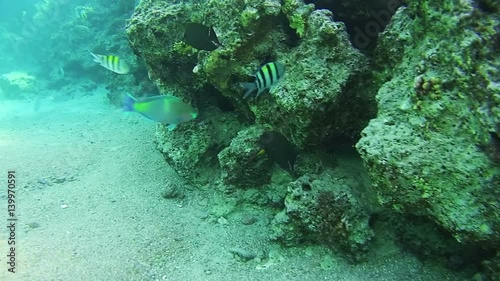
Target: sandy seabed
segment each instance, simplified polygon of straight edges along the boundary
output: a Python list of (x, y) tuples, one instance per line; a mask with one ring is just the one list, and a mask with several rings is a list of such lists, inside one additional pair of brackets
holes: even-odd
[[(224, 196), (213, 191), (190, 189), (183, 199), (165, 199), (160, 195), (168, 181), (181, 182), (174, 170), (169, 167), (153, 143), (155, 124), (137, 114), (125, 114), (109, 104), (104, 96), (96, 95), (60, 102), (42, 100), (39, 110), (35, 112), (33, 101), (0, 101), (0, 172), (2, 187), (0, 191), (0, 217), (2, 225), (8, 225), (7, 194), (7, 171), (14, 170), (17, 180), (15, 190), (16, 220), (15, 241), (15, 273), (8, 272), (9, 229), (4, 226), (0, 232), (0, 280), (46, 281), (51, 280), (156, 280), (187, 281), (262, 280), (285, 281), (328, 280), (464, 280), (462, 276), (432, 264), (422, 262), (390, 243), (379, 246), (370, 256), (369, 261), (356, 265), (350, 264), (331, 251), (318, 246), (306, 246), (299, 248), (283, 248), (270, 241), (268, 219), (259, 219), (254, 225), (243, 225), (238, 221), (229, 220), (222, 225), (206, 219), (210, 209), (210, 201)], [(234, 257), (229, 250), (236, 247), (259, 253), (266, 252), (269, 258), (244, 262)]]

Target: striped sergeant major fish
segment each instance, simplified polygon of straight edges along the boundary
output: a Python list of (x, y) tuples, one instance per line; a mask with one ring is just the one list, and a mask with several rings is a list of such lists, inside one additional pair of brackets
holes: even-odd
[(111, 55), (100, 55), (90, 52), (90, 53), (93, 57), (94, 62), (96, 62), (107, 69), (119, 74), (125, 74), (129, 73), (130, 69), (130, 68), (127, 63), (126, 63), (119, 58), (115, 56)]
[(284, 74), (284, 65), (278, 62), (269, 62), (261, 67), (255, 75), (255, 82), (249, 83), (244, 83), (240, 84), (247, 90), (243, 98), (246, 98), (257, 89), (257, 98), (264, 90), (268, 89), (271, 94)]

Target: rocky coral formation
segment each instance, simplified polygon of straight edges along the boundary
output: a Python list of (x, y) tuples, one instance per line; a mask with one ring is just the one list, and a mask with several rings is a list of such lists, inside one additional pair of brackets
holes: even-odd
[(486, 261), (483, 263), (485, 268), (486, 273), (490, 276), (491, 276), (491, 281), (499, 281), (500, 279), (500, 274), (498, 274), (500, 271), (500, 252), (497, 252), (495, 257), (493, 259)]
[(326, 0), (303, 0), (307, 3), (314, 3), (317, 9), (327, 9), (332, 11), (335, 21), (344, 22), (350, 37), (351, 41), (355, 47), (366, 53), (370, 53), (372, 49), (376, 46), (378, 34), (383, 31), (385, 27), (390, 21), (392, 16), (398, 7), (402, 5), (404, 1), (398, 0), (375, 0), (371, 1), (361, 0), (340, 0), (336, 1)]
[[(166, 131), (163, 125), (158, 125), (157, 142), (167, 161), (192, 183), (217, 185), (228, 192), (231, 186), (249, 188), (261, 198), (267, 198), (257, 189), (265, 184), (269, 199), (263, 200), (273, 206), (282, 206), (283, 185), (289, 186), (285, 209), (275, 220), (276, 238), (285, 243), (294, 243), (304, 240), (326, 243), (355, 261), (362, 260), (373, 234), (368, 225), (368, 214), (354, 196), (348, 185), (331, 185), (332, 177), (324, 173), (319, 178), (312, 174), (324, 172), (331, 160), (322, 162), (317, 148), (311, 153), (302, 155), (297, 168), (298, 175), (305, 175), (301, 179), (289, 184), (294, 179), (288, 173), (277, 168), (278, 173), (273, 174), (272, 164), (265, 155), (256, 155), (259, 150), (258, 139), (264, 130), (274, 130), (280, 132), (300, 149), (330, 145), (331, 140), (336, 138), (353, 139), (375, 113), (373, 94), (369, 90), (359, 91), (360, 82), (365, 82), (368, 66), (367, 58), (351, 45), (343, 23), (333, 21), (329, 10), (314, 10), (314, 6), (297, 0), (264, 0), (246, 1), (214, 0), (193, 3), (185, 1), (174, 2), (142, 0), (127, 25), (127, 33), (134, 52), (144, 59), (151, 78), (163, 93), (171, 93), (196, 106), (200, 112), (199, 121), (180, 125), (174, 132)], [(285, 76), (273, 95), (264, 94), (257, 98), (242, 99), (243, 93), (240, 82), (251, 82), (259, 63), (276, 60), (286, 65)], [(199, 22), (214, 28), (223, 46), (211, 52), (195, 50), (183, 41), (184, 25), (190, 22)], [(289, 217), (290, 224), (278, 222), (280, 217)], [(305, 184), (311, 189), (302, 191)], [(352, 106), (350, 111), (341, 110)], [(301, 233), (298, 228), (308, 230)]]
[(353, 186), (349, 186), (346, 181), (335, 177), (328, 173), (324, 173), (319, 176), (304, 176), (288, 185), (288, 191), (285, 200), (285, 209), (276, 215), (272, 223), (274, 233), (273, 238), (287, 245), (295, 245), (302, 242), (311, 241), (332, 247), (354, 262), (362, 261), (369, 249), (371, 240), (374, 234), (369, 225), (370, 215), (361, 202), (357, 199), (352, 190)]
[[(366, 114), (369, 109), (368, 97), (361, 95), (354, 95), (348, 90), (352, 83), (367, 66), (365, 58), (355, 49), (350, 45), (344, 24), (331, 21), (331, 12), (324, 10), (316, 10), (307, 16), (307, 27), (303, 34), (301, 43), (295, 48), (283, 53), (279, 56), (286, 66), (286, 75), (280, 89), (273, 98), (250, 101), (250, 108), (256, 117), (256, 123), (268, 123), (290, 137), (298, 147), (305, 147), (318, 144), (325, 140), (329, 134), (348, 137), (360, 132), (355, 128), (362, 128), (367, 118)], [(351, 103), (363, 104), (368, 107), (363, 111), (346, 113), (341, 108)]]
[[(134, 52), (144, 58), (152, 78), (163, 92), (170, 92), (199, 104), (213, 95), (221, 96), (246, 115), (247, 121), (268, 125), (287, 136), (300, 148), (324, 142), (338, 136), (347, 137), (355, 136), (363, 128), (374, 111), (369, 95), (353, 94), (348, 91), (367, 66), (366, 59), (350, 44), (344, 25), (332, 21), (330, 12), (325, 10), (313, 11), (313, 6), (299, 1), (287, 1), (282, 5), (277, 1), (250, 1), (244, 2), (224, 1), (208, 1), (204, 4), (178, 3), (144, 0), (137, 8), (127, 27), (127, 32)], [(267, 59), (281, 60), (286, 66), (286, 74), (276, 95), (263, 95), (260, 99), (243, 100), (239, 82), (243, 82), (258, 69), (258, 61)], [(213, 52), (197, 51), (183, 43), (184, 24), (189, 22), (201, 22), (214, 27), (223, 46)], [(356, 104), (360, 110), (350, 111), (351, 115), (340, 109), (348, 104)], [(217, 90), (207, 94), (203, 89), (208, 84)], [(200, 111), (208, 111), (201, 106)], [(188, 158), (189, 151), (184, 151)]]
[(479, 245), (484, 249), (498, 248), (500, 244), (500, 208), (498, 204), (500, 168), (488, 151), (496, 150), (494, 137), (500, 135), (500, 103), (499, 14), (470, 1), (409, 1), (408, 7), (400, 9), (393, 18), (391, 23), (381, 35), (375, 54), (380, 79), (386, 81), (379, 90), (377, 96), (379, 112), (377, 117), (363, 130), (362, 137), (356, 146), (362, 156), (369, 171), (380, 202), (400, 213), (429, 218), (454, 236), (456, 240), (468, 245)]
[[(379, 201), (403, 220), (422, 217), (421, 229), (430, 229), (435, 222), (444, 233), (450, 233), (454, 239), (469, 246), (478, 245), (489, 253), (499, 245), (500, 214), (498, 205), (500, 173), (498, 165), (500, 147), (498, 6), (493, 1), (405, 1), (406, 6), (399, 9), (366, 56), (352, 46), (353, 30), (360, 25), (353, 25), (348, 35), (344, 23), (333, 21), (334, 17), (348, 16), (351, 22), (357, 19), (347, 12), (366, 1), (353, 1), (342, 11), (317, 10), (299, 0), (255, 0), (245, 1), (211, 0), (200, 2), (142, 0), (128, 24), (127, 33), (133, 51), (146, 62), (150, 77), (162, 92), (176, 95), (198, 107), (201, 117), (195, 122), (181, 125), (175, 132), (167, 132), (159, 125), (157, 140), (167, 160), (191, 181), (197, 181), (201, 172), (210, 169), (212, 177), (204, 182), (256, 187), (274, 181), (265, 159), (254, 159), (257, 138), (263, 126), (281, 132), (302, 151), (306, 165), (298, 167), (300, 179), (289, 183), (285, 209), (275, 219), (276, 238), (285, 243), (294, 243), (304, 240), (325, 241), (354, 260), (361, 260), (373, 235), (368, 225), (369, 215), (352, 194), (352, 187), (332, 183), (324, 168), (318, 169), (304, 151), (312, 150), (311, 155), (321, 154), (339, 139), (355, 140), (363, 127), (363, 136), (356, 146), (369, 170)], [(249, 82), (261, 62), (277, 60), (284, 64), (286, 74), (273, 95), (263, 94), (257, 99), (243, 100), (239, 82)], [(195, 50), (183, 42), (184, 23), (197, 22), (214, 27), (222, 46), (213, 52)], [(364, 9), (366, 29), (374, 17), (369, 8), (388, 9), (378, 27), (382, 29), (401, 2), (380, 0)], [(375, 94), (377, 90), (378, 116), (365, 128), (368, 120), (375, 116)], [(258, 182), (250, 182), (255, 175), (262, 175)], [(453, 242), (448, 237), (434, 241)], [(442, 255), (456, 255), (443, 250)], [(411, 237), (410, 231), (400, 236)]]
[(167, 130), (166, 126), (162, 124), (157, 124), (156, 139), (159, 149), (164, 155), (166, 159), (177, 171), (180, 175), (194, 183), (201, 185), (216, 181), (220, 174), (220, 168), (217, 161), (217, 154), (225, 147), (229, 145), (229, 141), (237, 134), (240, 124), (234, 114), (223, 114), (213, 109), (209, 119), (198, 122), (195, 121), (181, 124), (182, 127), (172, 131)]
[(33, 92), (36, 88), (36, 79), (35, 77), (24, 72), (15, 71), (0, 75), (0, 87), (2, 94), (5, 98), (14, 99), (21, 99), (26, 98), (26, 95)]
[(258, 187), (269, 182), (270, 178), (270, 161), (263, 155), (259, 157), (258, 153), (260, 149), (257, 141), (262, 133), (266, 130), (264, 126), (252, 126), (247, 129), (241, 130), (235, 138), (233, 138), (230, 145), (222, 150), (218, 155), (218, 159), (221, 167), (221, 178), (223, 183), (227, 185), (236, 185), (242, 187)]

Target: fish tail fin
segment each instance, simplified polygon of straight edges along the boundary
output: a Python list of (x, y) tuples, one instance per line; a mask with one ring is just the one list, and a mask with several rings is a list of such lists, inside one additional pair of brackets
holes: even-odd
[(241, 85), (246, 91), (243, 97), (243, 99), (247, 98), (251, 93), (257, 89), (256, 83), (254, 82), (250, 83), (241, 83)]
[(98, 55), (94, 54), (94, 53), (89, 51), (93, 58), (93, 61), (99, 63), (101, 63), (101, 57)]
[(132, 96), (130, 94), (126, 94), (123, 98), (123, 111), (129, 112), (131, 111), (135, 111), (134, 106), (136, 99)]
[(169, 124), (167, 127), (168, 131), (172, 131), (176, 128), (177, 124)]

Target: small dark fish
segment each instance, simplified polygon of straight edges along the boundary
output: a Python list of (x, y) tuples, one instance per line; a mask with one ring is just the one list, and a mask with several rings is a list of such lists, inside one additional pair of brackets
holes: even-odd
[(286, 137), (280, 133), (275, 131), (265, 131), (260, 137), (260, 144), (264, 149), (270, 159), (278, 164), (282, 168), (288, 171), (293, 175), (294, 173), (294, 165), (298, 154), (296, 150), (294, 145), (288, 141)]
[(209, 27), (204, 25), (200, 23), (188, 23), (185, 30), (184, 37), (184, 41), (189, 45), (197, 49), (201, 50), (212, 51), (216, 49), (221, 45), (218, 40), (217, 36), (213, 28), (214, 27)]
[(254, 76), (255, 76), (255, 82), (249, 83), (244, 83), (240, 84), (247, 90), (243, 98), (246, 98), (257, 89), (257, 98), (264, 90), (269, 89), (269, 92), (272, 94), (278, 83), (283, 76), (285, 70), (284, 65), (278, 62), (269, 62), (261, 67)]

